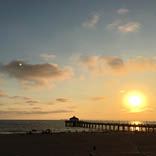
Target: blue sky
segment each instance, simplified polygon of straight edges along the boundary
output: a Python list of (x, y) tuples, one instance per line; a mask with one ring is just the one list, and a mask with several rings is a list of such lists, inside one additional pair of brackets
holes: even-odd
[[(154, 55), (155, 28), (156, 24), (155, 18), (156, 12), (154, 7), (156, 2), (151, 0), (147, 2), (146, 0), (141, 1), (137, 0), (125, 1), (124, 0), (112, 1), (96, 0), (98, 1), (89, 0), (81, 1), (83, 0), (75, 1), (71, 0), (63, 1), (28, 1), (16, 1), (1, 1), (0, 17), (1, 21), (0, 30), (0, 41), (1, 43), (0, 50), (3, 55), (1, 57), (1, 62), (8, 61), (15, 59), (22, 58), (30, 60), (32, 58), (38, 61), (36, 55), (43, 53), (51, 53), (61, 57), (68, 57), (74, 53), (85, 53), (95, 55), (93, 54), (115, 55), (119, 56), (125, 54), (129, 56), (142, 54), (147, 55), (150, 51), (151, 55)], [(106, 26), (117, 20), (132, 21), (140, 23), (141, 30), (136, 34), (132, 34), (124, 35), (110, 30), (106, 30)], [(86, 21), (91, 20), (93, 13), (98, 13), (99, 19), (94, 29), (90, 29), (85, 28), (81, 25)], [(117, 10), (121, 8), (125, 8), (131, 11), (124, 15), (118, 15)], [(128, 48), (130, 51), (126, 52)]]
[[(137, 115), (132, 113), (133, 115), (122, 113), (123, 108), (122, 101), (124, 95), (120, 96), (120, 90), (124, 90), (125, 94), (132, 90), (136, 90), (148, 94), (151, 100), (149, 105), (139, 110), (142, 112), (140, 119), (148, 117), (148, 113), (154, 112), (154, 100), (153, 95), (156, 91), (154, 87), (156, 66), (155, 47), (156, 34), (155, 30), (156, 26), (156, 0), (66, 0), (5, 0), (0, 0), (0, 96), (0, 103), (2, 107), (1, 111), (4, 116), (0, 116), (0, 118), (12, 118), (47, 119), (52, 118), (57, 119), (61, 116), (63, 118), (75, 114), (87, 119), (91, 119), (89, 116), (94, 116), (98, 111), (99, 115), (96, 119), (113, 119), (110, 117), (115, 109), (119, 110), (116, 113), (118, 120), (125, 116), (130, 119), (134, 119)], [(117, 100), (117, 104), (113, 104), (112, 97)], [(91, 101), (93, 101), (98, 105), (97, 109)], [(68, 113), (61, 115), (54, 112)], [(88, 110), (88, 117), (84, 110)], [(100, 107), (106, 110), (103, 113)], [(45, 117), (43, 111), (48, 114)], [(156, 118), (155, 116), (151, 115), (152, 119)], [(31, 114), (24, 112), (32, 111)], [(64, 103), (61, 106), (59, 102)], [(26, 103), (21, 106), (20, 103)], [(55, 110), (50, 112), (47, 110)], [(104, 114), (108, 115), (106, 118)]]

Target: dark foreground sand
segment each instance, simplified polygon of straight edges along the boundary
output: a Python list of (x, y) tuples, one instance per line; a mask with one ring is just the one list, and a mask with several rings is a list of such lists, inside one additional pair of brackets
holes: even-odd
[[(140, 156), (147, 155), (156, 156), (156, 133), (63, 133), (61, 134), (51, 134), (53, 135), (48, 134), (18, 135), (0, 135), (0, 156), (89, 156), (89, 152), (93, 153), (96, 156)], [(93, 146), (96, 146), (96, 150), (93, 150)]]

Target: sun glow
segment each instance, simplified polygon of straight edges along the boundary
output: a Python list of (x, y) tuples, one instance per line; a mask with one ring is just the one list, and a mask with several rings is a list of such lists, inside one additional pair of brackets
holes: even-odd
[(146, 103), (146, 99), (144, 95), (142, 93), (138, 92), (130, 92), (126, 94), (124, 100), (124, 104), (128, 109), (130, 112), (142, 112), (144, 110)]

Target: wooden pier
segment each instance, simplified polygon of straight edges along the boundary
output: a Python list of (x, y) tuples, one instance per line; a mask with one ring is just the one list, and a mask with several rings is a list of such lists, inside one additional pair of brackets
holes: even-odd
[(156, 125), (154, 124), (138, 124), (122, 123), (111, 123), (91, 122), (78, 120), (78, 118), (76, 119), (76, 117), (73, 117), (74, 119), (71, 118), (70, 120), (66, 120), (65, 122), (65, 126), (68, 127), (78, 127), (82, 128), (95, 129), (103, 131), (125, 131), (130, 132), (130, 131), (147, 132), (156, 132)]

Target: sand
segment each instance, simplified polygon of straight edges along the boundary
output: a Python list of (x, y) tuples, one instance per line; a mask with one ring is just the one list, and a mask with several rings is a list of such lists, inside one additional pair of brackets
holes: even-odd
[[(95, 156), (138, 156), (147, 155), (156, 156), (156, 133), (140, 133), (114, 132), (108, 133), (69, 133), (51, 134), (53, 135), (48, 134), (44, 134), (22, 135), (18, 134), (4, 135), (0, 135), (0, 156), (89, 156), (89, 153), (91, 153)], [(94, 151), (93, 149), (94, 146)]]

